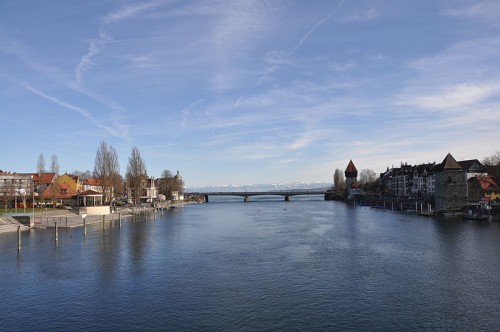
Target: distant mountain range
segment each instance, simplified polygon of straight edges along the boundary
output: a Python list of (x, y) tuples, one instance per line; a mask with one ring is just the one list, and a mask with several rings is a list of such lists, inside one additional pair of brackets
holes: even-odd
[(294, 182), (290, 183), (264, 184), (240, 185), (228, 185), (206, 186), (195, 186), (186, 188), (186, 192), (239, 192), (270, 191), (274, 191), (295, 190), (299, 189), (314, 190), (323, 190), (330, 189), (333, 185), (333, 183), (324, 183), (316, 182), (312, 183), (298, 182)]

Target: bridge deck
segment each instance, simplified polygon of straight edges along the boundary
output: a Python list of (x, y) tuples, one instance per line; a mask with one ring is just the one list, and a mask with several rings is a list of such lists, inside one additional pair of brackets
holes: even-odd
[(201, 195), (222, 196), (239, 196), (244, 197), (248, 196), (269, 195), (291, 196), (298, 195), (316, 195), (325, 194), (327, 190), (318, 190), (314, 191), (257, 191), (251, 192), (247, 191), (243, 192), (218, 192), (196, 193)]
[(243, 197), (245, 202), (247, 201), (249, 197), (254, 196), (262, 196), (266, 195), (279, 196), (284, 196), (286, 201), (288, 201), (290, 196), (307, 195), (324, 195), (328, 192), (325, 190), (292, 190), (288, 191), (255, 191), (251, 192), (247, 191), (243, 192), (209, 192), (201, 193), (203, 192), (189, 193), (190, 194), (201, 195), (205, 197), (206, 202), (208, 202), (208, 196), (238, 196)]

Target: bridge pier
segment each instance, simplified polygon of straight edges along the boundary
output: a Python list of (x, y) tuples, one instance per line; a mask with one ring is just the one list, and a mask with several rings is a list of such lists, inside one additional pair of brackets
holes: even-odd
[(205, 203), (208, 203), (209, 201), (208, 195), (204, 195)]
[(289, 196), (285, 196), (285, 202), (289, 202)]
[(248, 196), (244, 196), (244, 202), (248, 202), (249, 197)]

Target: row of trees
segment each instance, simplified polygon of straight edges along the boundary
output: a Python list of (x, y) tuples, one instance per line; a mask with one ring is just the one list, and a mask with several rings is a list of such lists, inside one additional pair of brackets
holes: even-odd
[(51, 173), (58, 174), (59, 172), (59, 164), (57, 155), (53, 154), (51, 157), (51, 164), (49, 170), (46, 169), (45, 163), (45, 159), (43, 154), (40, 154), (38, 158), (37, 165), (37, 173), (41, 174), (46, 172), (48, 171)]
[[(376, 172), (371, 169), (364, 169), (359, 172), (359, 181), (362, 187), (368, 190), (375, 190), (377, 186), (377, 180), (378, 178)], [(343, 171), (337, 168), (334, 173), (333, 179), (334, 181), (334, 187), (339, 190), (345, 190), (346, 188), (345, 176)]]
[(137, 147), (133, 147), (128, 162), (127, 166), (126, 175), (127, 182), (132, 191), (134, 202), (138, 202), (140, 197), (141, 183), (145, 177), (147, 178), (145, 161), (144, 162)]
[(94, 178), (99, 179), (102, 190), (104, 202), (110, 202), (114, 194), (123, 194), (122, 187), (123, 180), (120, 174), (120, 170), (117, 151), (112, 146), (103, 141), (99, 146), (96, 153), (93, 175)]
[[(93, 174), (94, 177), (100, 180), (105, 198), (105, 202), (111, 202), (113, 194), (120, 195), (123, 193), (124, 181), (120, 174), (120, 170), (117, 151), (113, 147), (105, 142), (101, 142), (97, 151), (96, 156)], [(148, 179), (146, 165), (138, 148), (133, 146), (128, 161), (125, 175), (126, 187), (128, 188), (134, 202), (139, 202), (141, 195), (141, 191)], [(162, 176), (158, 181), (158, 192), (169, 198), (171, 191), (181, 191), (183, 186), (182, 182), (176, 181), (169, 170), (164, 170)]]
[[(144, 184), (148, 179), (146, 165), (138, 148), (134, 146), (131, 150), (126, 169), (124, 179), (120, 173), (120, 168), (118, 154), (114, 147), (103, 141), (99, 145), (96, 154), (93, 172), (89, 171), (76, 171), (75, 174), (81, 178), (94, 178), (98, 179), (102, 188), (104, 202), (108, 203), (112, 201), (114, 197), (119, 197), (125, 195), (125, 187), (128, 188), (134, 202), (139, 202)], [(183, 183), (176, 178), (169, 170), (163, 170), (161, 178), (157, 180), (158, 188), (158, 193), (170, 197), (172, 191), (182, 191)], [(37, 164), (37, 171), (40, 175), (46, 172), (44, 155), (40, 154)], [(51, 162), (50, 173), (59, 174), (59, 167), (58, 160), (56, 155), (52, 155)]]

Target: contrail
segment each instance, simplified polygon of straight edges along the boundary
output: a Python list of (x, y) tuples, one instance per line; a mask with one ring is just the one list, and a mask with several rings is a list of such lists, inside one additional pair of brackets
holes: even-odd
[(32, 87), (32, 86), (28, 85), (24, 85), (24, 88), (33, 93), (62, 107), (80, 114), (89, 120), (93, 121), (91, 114), (86, 110), (77, 106), (67, 103), (55, 97), (50, 96), (39, 90)]
[[(331, 18), (340, 8), (343, 4), (345, 0), (340, 0), (335, 9), (330, 12), (327, 16), (315, 24), (301, 39), (293, 48), (290, 53), (285, 55), (288, 56), (293, 55), (300, 47), (309, 36), (313, 33), (323, 24)], [(263, 75), (261, 75), (255, 83), (254, 86), (257, 86), (261, 82), (269, 75), (273, 72), (279, 69), (280, 65), (275, 65), (267, 69)], [(243, 101), (247, 94), (246, 92), (235, 102), (233, 107), (238, 107), (242, 101)]]
[(58, 105), (66, 109), (70, 110), (79, 114), (83, 116), (93, 124), (102, 129), (106, 131), (112, 135), (123, 139), (127, 139), (126, 134), (120, 133), (114, 128), (102, 124), (97, 120), (93, 117), (91, 113), (85, 109), (66, 102), (59, 99), (55, 97), (49, 95), (27, 84), (23, 84), (23, 87), (27, 90), (39, 96), (40, 97)]
[(344, 1), (345, 0), (340, 0), (336, 8), (328, 14), (325, 18), (321, 20), (312, 27), (293, 48), (290, 54), (294, 54), (303, 43), (309, 36), (310, 35), (317, 30), (317, 28), (323, 24), (331, 18), (339, 9), (342, 5)]

